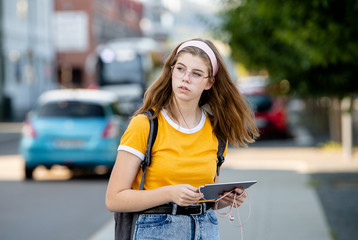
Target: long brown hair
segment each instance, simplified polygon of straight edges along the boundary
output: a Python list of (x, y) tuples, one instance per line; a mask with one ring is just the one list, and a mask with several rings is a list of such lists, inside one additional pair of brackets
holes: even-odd
[[(210, 89), (203, 92), (198, 105), (208, 111), (213, 116), (210, 118), (215, 134), (222, 139), (227, 139), (229, 143), (235, 146), (247, 146), (246, 142), (253, 142), (259, 135), (258, 130), (255, 125), (253, 119), (253, 114), (242, 95), (238, 90), (231, 78), (224, 62), (219, 52), (211, 41), (199, 39), (192, 39), (205, 42), (213, 51), (216, 56), (218, 64), (218, 71), (215, 77), (214, 83)], [(134, 114), (137, 115), (153, 108), (155, 109), (155, 117), (164, 107), (172, 117), (174, 115), (171, 111), (171, 106), (173, 106), (173, 95), (171, 77), (171, 67), (176, 63), (178, 56), (183, 52), (191, 53), (192, 55), (201, 57), (206, 62), (209, 69), (210, 77), (212, 77), (212, 69), (209, 58), (205, 52), (197, 47), (190, 46), (183, 48), (177, 55), (177, 49), (182, 44), (179, 44), (171, 53), (167, 59), (162, 70), (161, 74), (158, 78), (146, 91), (144, 97), (144, 105)]]

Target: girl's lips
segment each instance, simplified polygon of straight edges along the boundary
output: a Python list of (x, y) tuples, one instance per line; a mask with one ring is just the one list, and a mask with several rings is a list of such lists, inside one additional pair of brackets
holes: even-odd
[(188, 88), (184, 86), (180, 86), (179, 89), (183, 92), (189, 92), (189, 89)]

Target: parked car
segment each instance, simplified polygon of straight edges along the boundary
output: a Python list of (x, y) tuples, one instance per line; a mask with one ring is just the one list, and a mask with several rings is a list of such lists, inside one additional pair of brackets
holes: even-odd
[(255, 115), (255, 119), (256, 125), (260, 132), (261, 138), (272, 137), (288, 137), (290, 136), (288, 128), (287, 114), (284, 100), (281, 98), (276, 96), (272, 96), (267, 93), (267, 84), (266, 77), (257, 76), (246, 77), (245, 81), (238, 84), (238, 88), (241, 93), (245, 96), (246, 100), (251, 107)]
[(29, 113), (27, 118), (24, 124), (22, 136), (20, 143), (20, 152), (25, 160), (25, 175), (26, 179), (32, 179), (35, 168), (40, 165), (50, 168), (55, 165), (59, 165), (66, 166), (70, 169), (86, 169), (93, 170), (99, 166), (104, 166), (109, 170), (113, 167), (116, 157), (116, 150), (120, 141), (120, 138), (124, 130), (125, 120), (120, 115), (117, 109), (118, 103), (117, 98), (113, 93), (101, 90), (79, 89), (63, 89), (47, 91), (39, 97), (37, 107)]
[(289, 135), (286, 116), (286, 112), (284, 104), (282, 99), (276, 97), (272, 97), (263, 93), (261, 94), (257, 94), (245, 95), (246, 99), (253, 110), (255, 115), (255, 121), (258, 128), (262, 137), (288, 137)]

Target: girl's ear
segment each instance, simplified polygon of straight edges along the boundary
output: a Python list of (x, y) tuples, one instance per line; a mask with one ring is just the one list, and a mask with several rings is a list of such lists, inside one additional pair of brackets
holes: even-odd
[(206, 85), (205, 90), (209, 90), (215, 82), (215, 77), (210, 77), (212, 78), (209, 78)]

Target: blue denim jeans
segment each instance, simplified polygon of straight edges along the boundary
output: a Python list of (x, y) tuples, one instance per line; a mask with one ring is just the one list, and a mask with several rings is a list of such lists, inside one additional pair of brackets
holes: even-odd
[(200, 215), (182, 215), (160, 214), (140, 214), (137, 221), (134, 234), (134, 239), (137, 240), (220, 240), (218, 222), (215, 212), (211, 209)]

